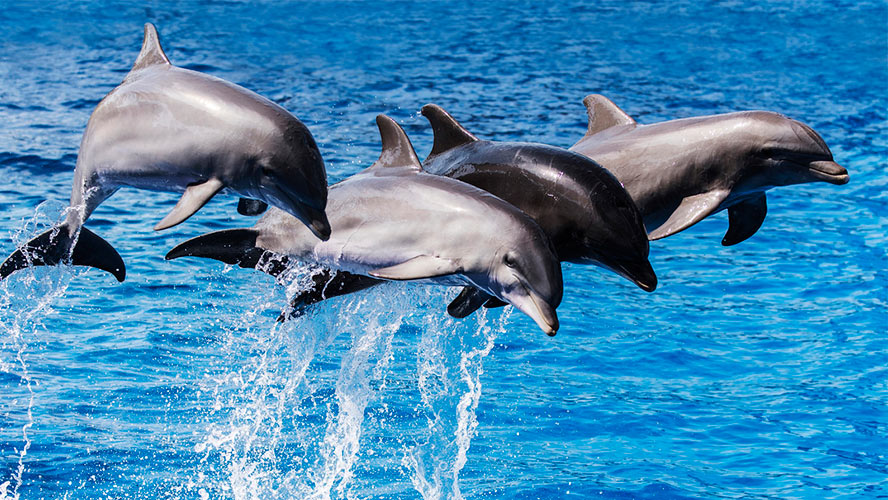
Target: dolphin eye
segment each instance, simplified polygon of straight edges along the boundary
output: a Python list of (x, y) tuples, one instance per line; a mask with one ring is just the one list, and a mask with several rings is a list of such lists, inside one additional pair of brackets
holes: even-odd
[(503, 261), (506, 266), (511, 268), (515, 268), (517, 266), (517, 262), (513, 255), (510, 253), (506, 253), (503, 258)]

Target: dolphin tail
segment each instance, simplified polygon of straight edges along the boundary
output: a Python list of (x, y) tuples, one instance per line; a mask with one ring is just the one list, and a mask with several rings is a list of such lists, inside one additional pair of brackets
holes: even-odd
[(11, 254), (0, 266), (0, 279), (4, 279), (16, 271), (32, 266), (52, 266), (67, 262), (76, 265), (92, 267), (109, 272), (120, 282), (124, 281), (126, 272), (124, 262), (116, 250), (106, 241), (86, 228), (81, 227), (73, 248), (70, 247), (76, 238), (70, 234), (68, 223), (64, 223), (37, 236)]
[(209, 258), (240, 267), (257, 269), (275, 277), (279, 276), (287, 269), (290, 262), (286, 256), (276, 254), (256, 246), (257, 232), (251, 229), (234, 229), (218, 231), (206, 234), (190, 239), (178, 245), (169, 251), (165, 257), (166, 260), (172, 260), (180, 257), (191, 256)]
[(312, 276), (312, 285), (306, 290), (301, 291), (290, 300), (290, 308), (278, 317), (278, 321), (282, 322), (302, 315), (307, 307), (320, 302), (324, 300), (360, 291), (384, 282), (385, 281), (366, 276), (328, 269), (323, 269), (321, 272)]

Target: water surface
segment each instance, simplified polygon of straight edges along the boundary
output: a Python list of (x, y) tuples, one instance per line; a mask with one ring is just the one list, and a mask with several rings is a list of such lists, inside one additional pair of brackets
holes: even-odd
[(80, 137), (93, 106), (124, 77), (140, 48), (142, 23), (155, 22), (172, 62), (233, 81), (275, 100), (307, 123), (319, 144), (333, 182), (372, 164), (380, 150), (374, 115), (386, 112), (405, 127), (421, 157), (431, 148), (432, 133), (418, 109), (429, 101), (441, 105), (480, 138), (571, 146), (585, 131), (584, 95), (603, 92), (641, 123), (749, 109), (775, 110), (813, 126), (852, 175), (849, 185), (808, 184), (770, 191), (768, 218), (758, 234), (736, 247), (719, 246), (728, 222), (724, 213), (650, 247), (661, 286), (651, 295), (600, 269), (565, 264), (565, 299), (558, 311), (563, 329), (550, 339), (520, 313), (496, 309), (459, 322), (442, 314), (455, 289), (391, 285), (332, 301), (291, 324), (275, 324), (288, 292), (265, 275), (198, 259), (162, 260), (168, 248), (202, 232), (253, 224), (235, 213), (235, 199), (219, 197), (181, 226), (157, 234), (150, 229), (176, 202), (176, 195), (123, 189), (98, 209), (87, 225), (118, 248), (129, 269), (123, 285), (100, 271), (66, 267), (25, 271), (0, 284), (0, 498), (318, 498), (383, 499), (738, 498), (875, 498), (888, 496), (888, 319), (886, 315), (886, 138), (888, 134), (888, 15), (885, 2), (458, 2), (89, 2), (75, 0), (59, 5), (19, 2), (0, 8), (0, 254), (6, 254), (57, 220), (67, 202)]

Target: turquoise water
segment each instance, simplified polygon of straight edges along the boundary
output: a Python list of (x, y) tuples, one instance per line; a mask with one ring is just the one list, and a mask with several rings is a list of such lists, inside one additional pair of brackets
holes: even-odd
[(876, 498), (888, 496), (888, 348), (886, 145), (888, 141), (888, 7), (885, 2), (800, 2), (488, 2), (481, 4), (438, 2), (259, 2), (100, 3), (73, 1), (58, 5), (11, 3), (0, 10), (0, 252), (4, 255), (57, 220), (67, 202), (79, 140), (91, 110), (125, 75), (139, 50), (143, 22), (155, 22), (172, 62), (234, 81), (273, 99), (305, 121), (318, 142), (333, 182), (375, 161), (380, 145), (373, 117), (385, 112), (403, 124), (422, 157), (431, 147), (431, 131), (418, 109), (429, 101), (441, 105), (479, 137), (570, 146), (586, 131), (582, 96), (602, 92), (642, 123), (746, 109), (775, 110), (813, 126), (852, 175), (849, 185), (808, 184), (770, 191), (768, 217), (758, 235), (733, 248), (719, 246), (728, 222), (724, 213), (650, 247), (661, 285), (652, 295), (599, 268), (565, 265), (565, 299), (558, 311), (563, 329), (550, 339), (520, 313), (496, 309), (459, 322), (444, 316), (444, 306), (457, 290), (392, 284), (327, 303), (283, 327), (274, 323), (288, 292), (265, 275), (198, 259), (162, 260), (166, 251), (182, 240), (212, 230), (253, 224), (235, 213), (234, 198), (217, 198), (185, 224), (159, 234), (150, 230), (178, 199), (175, 195), (123, 189), (99, 208), (87, 225), (116, 246), (129, 267), (125, 284), (99, 271), (68, 267), (28, 270), (0, 283), (0, 498), (351, 498), (557, 499), (564, 498)]

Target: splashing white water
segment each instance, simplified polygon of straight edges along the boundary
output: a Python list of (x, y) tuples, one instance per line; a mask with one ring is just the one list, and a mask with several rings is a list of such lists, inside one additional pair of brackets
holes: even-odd
[[(320, 500), (331, 497), (332, 489), (340, 498), (346, 494), (346, 489), (353, 476), (352, 469), (359, 453), (365, 410), (376, 394), (384, 390), (386, 377), (392, 356), (392, 338), (400, 327), (405, 313), (402, 309), (406, 301), (402, 300), (383, 309), (385, 314), (362, 316), (357, 307), (351, 307), (343, 321), (349, 324), (342, 326), (351, 331), (352, 347), (343, 358), (335, 390), (337, 412), (328, 412), (328, 423), (321, 451), (323, 465), (309, 498)], [(365, 319), (367, 324), (362, 324), (361, 319)]]
[[(479, 422), (475, 414), (481, 395), (482, 364), (509, 313), (503, 314), (494, 327), (488, 325), (486, 310), (467, 320), (454, 320), (443, 315), (441, 288), (392, 286), (379, 287), (331, 302), (281, 326), (254, 325), (256, 318), (248, 313), (230, 328), (227, 350), (232, 358), (244, 357), (208, 381), (216, 401), (206, 436), (196, 447), (208, 472), (217, 466), (216, 474), (203, 475), (193, 485), (208, 495), (242, 499), (265, 498), (303, 498), (322, 500), (337, 498), (368, 498), (361, 474), (388, 474), (392, 478), (386, 494), (408, 495), (412, 488), (424, 498), (462, 498), (458, 481)], [(406, 390), (419, 404), (394, 418), (367, 419), (369, 408), (385, 416), (385, 396), (393, 390), (393, 405), (402, 405)], [(432, 302), (437, 314), (411, 314), (417, 307), (425, 308), (424, 302)], [(395, 338), (406, 360), (399, 366)], [(411, 372), (408, 359), (416, 359), (416, 372)], [(395, 377), (395, 387), (389, 388), (389, 376)], [(390, 435), (398, 435), (392, 447)], [(426, 427), (414, 432), (417, 423)]]
[[(329, 343), (330, 339), (318, 336), (310, 323), (297, 321), (282, 325), (273, 323), (269, 329), (269, 320), (262, 315), (268, 303), (249, 311), (226, 328), (226, 343), (223, 348), (224, 354), (220, 371), (209, 375), (204, 384), (213, 395), (214, 404), (209, 414), (215, 421), (209, 425), (206, 438), (195, 446), (195, 451), (204, 454), (202, 463), (210, 465), (214, 462), (222, 464), (224, 481), (199, 474), (195, 486), (210, 488), (237, 499), (268, 498), (269, 488), (284, 472), (279, 469), (277, 453), (286, 436), (284, 430), (286, 415), (293, 404), (306, 389), (304, 385), (306, 372), (317, 350)], [(295, 341), (294, 324), (299, 326), (299, 340)]]
[[(0, 500), (19, 500), (21, 488), (25, 481), (26, 458), (32, 445), (29, 432), (35, 422), (33, 413), (35, 398), (35, 389), (39, 384), (38, 380), (28, 367), (28, 350), (38, 333), (47, 330), (42, 322), (52, 311), (52, 306), (66, 291), (75, 271), (60, 267), (36, 275), (28, 270), (20, 271), (14, 280), (8, 279), (0, 281), (0, 373), (16, 378), (27, 393), (24, 421), (19, 428), (21, 432), (21, 446), (12, 450), (17, 460), (7, 480), (0, 476)], [(34, 214), (12, 238), (15, 243), (20, 244), (41, 233), (52, 223), (47, 214), (56, 211), (55, 203), (43, 203), (35, 210)], [(14, 400), (6, 402), (14, 406), (18, 400), (9, 392), (4, 398)], [(6, 434), (8, 429), (0, 428), (0, 433)], [(6, 450), (0, 449), (0, 454), (6, 454)]]
[(408, 448), (402, 463), (411, 470), (411, 483), (425, 500), (436, 500), (444, 498), (463, 499), (459, 484), (459, 476), (467, 461), (467, 454), (478, 425), (476, 411), (481, 397), (483, 361), (493, 348), (497, 333), (504, 332), (504, 325), (511, 311), (509, 307), (502, 315), (496, 325), (488, 325), (487, 310), (476, 312), (477, 322), (447, 318), (437, 318), (430, 320), (439, 324), (425, 329), (418, 354), (417, 367), (423, 412), (426, 416), (427, 426)]

